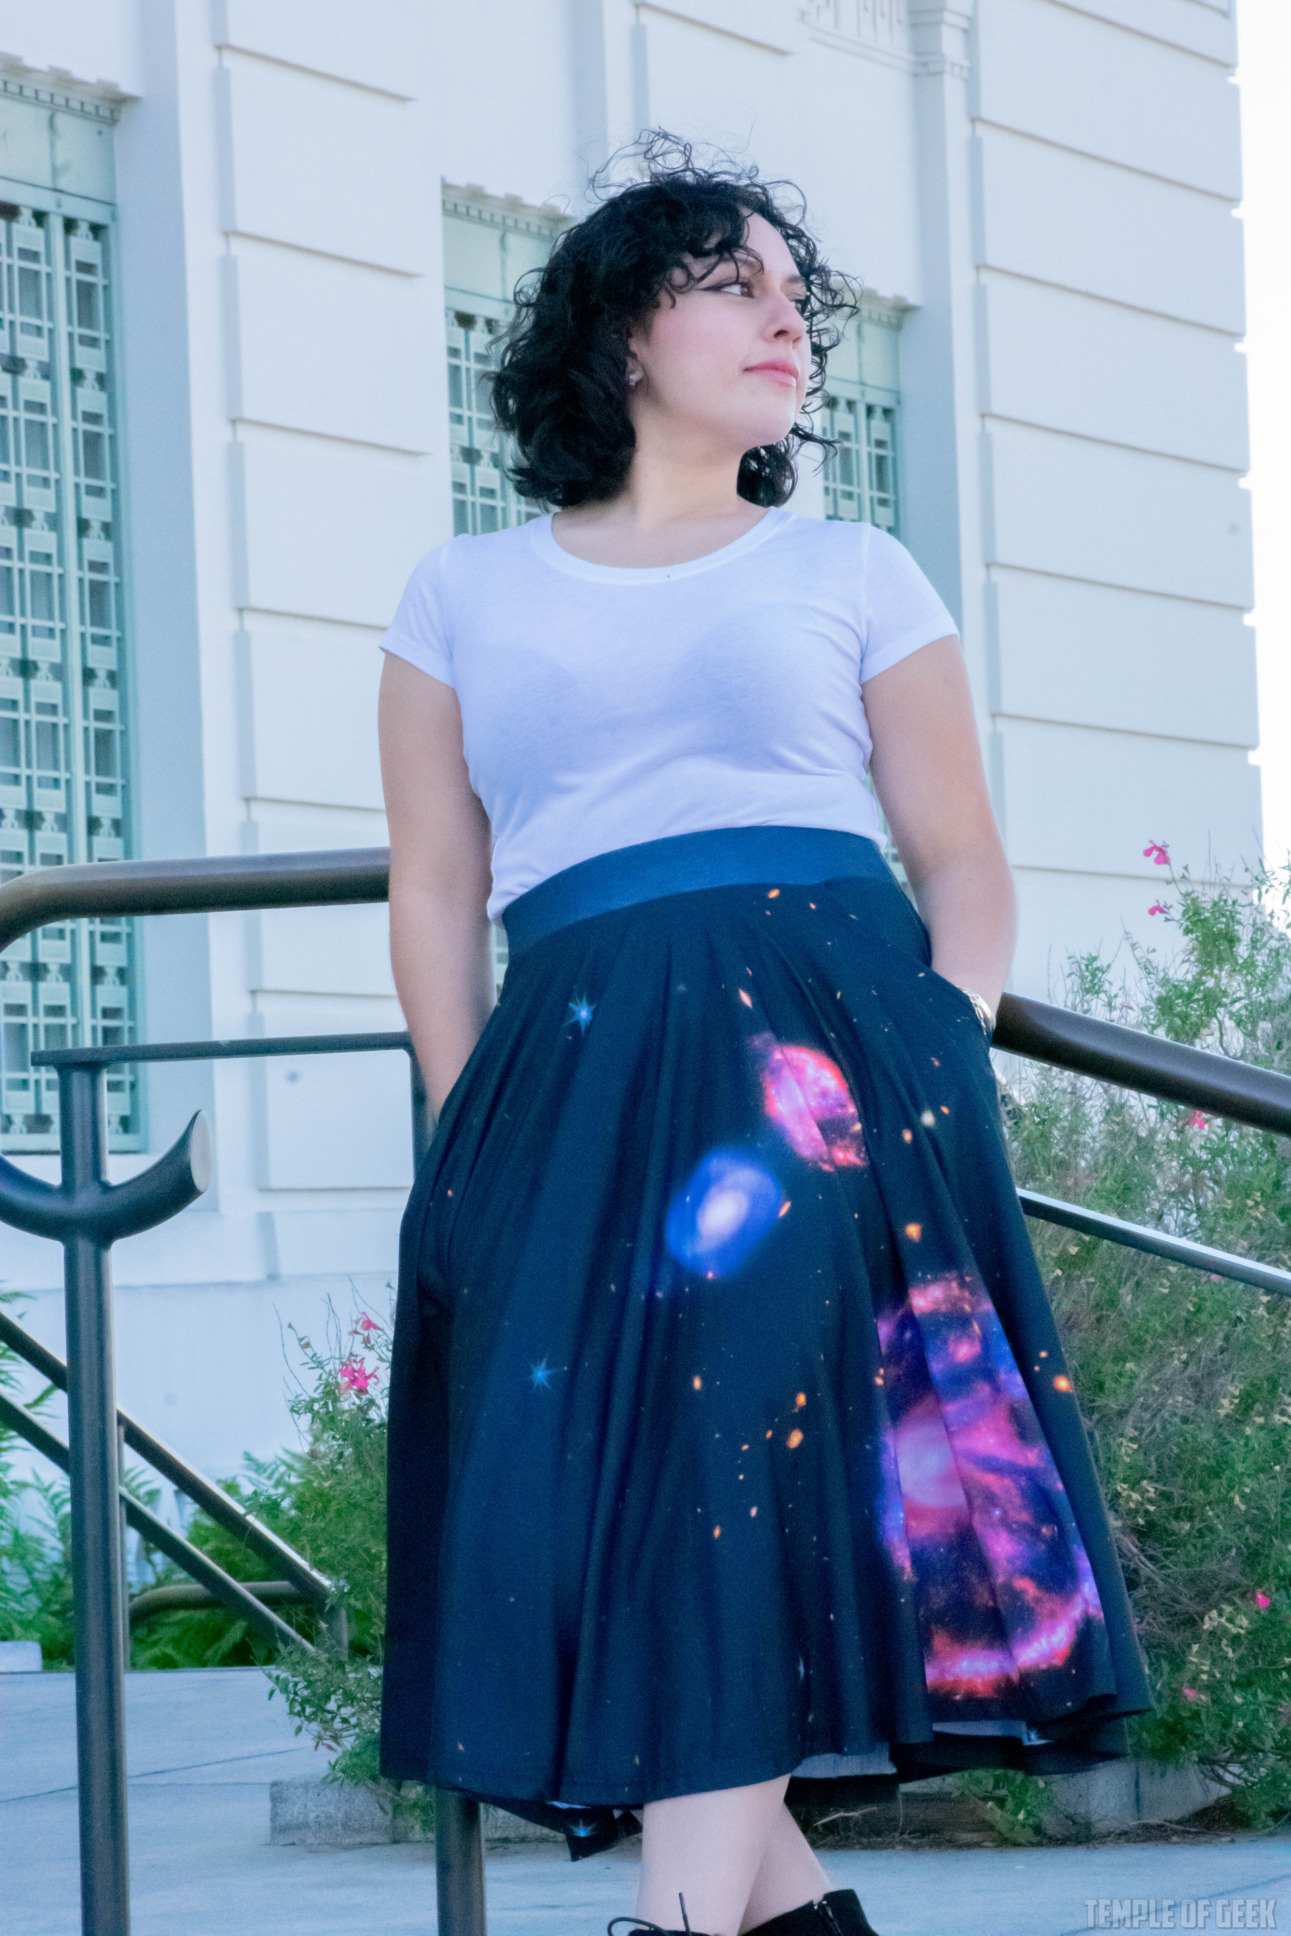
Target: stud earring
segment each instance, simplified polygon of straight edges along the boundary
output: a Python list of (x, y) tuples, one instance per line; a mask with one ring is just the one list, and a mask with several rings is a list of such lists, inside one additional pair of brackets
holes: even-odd
[(634, 386), (640, 382), (641, 378), (641, 372), (631, 371), (627, 375), (627, 382), (629, 386)]

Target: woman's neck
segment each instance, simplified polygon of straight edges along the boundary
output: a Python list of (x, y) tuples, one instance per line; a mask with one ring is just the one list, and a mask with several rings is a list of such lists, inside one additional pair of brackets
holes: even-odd
[(625, 567), (662, 566), (689, 562), (736, 540), (764, 518), (766, 510), (740, 497), (736, 488), (738, 465), (725, 461), (702, 467), (650, 463), (644, 452), (637, 451), (624, 490), (612, 500), (586, 504), (554, 514), (552, 535), (562, 548), (586, 562)]

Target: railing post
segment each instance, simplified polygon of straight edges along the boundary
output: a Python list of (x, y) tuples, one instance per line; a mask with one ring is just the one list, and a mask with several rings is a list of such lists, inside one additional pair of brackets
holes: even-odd
[[(434, 1792), (438, 1924), (439, 1936), (487, 1936), (487, 1926), (481, 1812), (479, 1804), (456, 1790), (437, 1788)], [(414, 1049), (409, 1047), (414, 1172), (418, 1171), (434, 1137), (435, 1121)]]
[(481, 1812), (479, 1803), (454, 1790), (435, 1790), (435, 1827), (438, 1923), (439, 1936), (486, 1936), (486, 1911)]
[(420, 1168), (434, 1135), (436, 1120), (432, 1111), (415, 1050), (409, 1045), (408, 1049), (414, 1173)]
[(115, 1241), (163, 1222), (200, 1196), (210, 1182), (210, 1135), (204, 1118), (197, 1113), (178, 1142), (149, 1169), (114, 1187), (107, 1179), (104, 1062), (92, 1048), (81, 1060), (59, 1061), (62, 1181), (56, 1188), (0, 1158), (0, 1216), (5, 1222), (63, 1244), (67, 1343), (68, 1446), (81, 1864), (82, 1936), (129, 1936), (130, 1915), (123, 1666), (129, 1626), (124, 1594), (110, 1249)]
[[(123, 1616), (123, 1670), (129, 1673), (131, 1665), (130, 1592), (127, 1507), (124, 1493), (118, 1492), (121, 1552), (121, 1589)], [(117, 1432), (117, 1467), (119, 1480), (123, 1485), (125, 1476), (126, 1446), (125, 1428), (118, 1415)]]
[[(130, 1916), (123, 1661), (129, 1633), (124, 1607), (111, 1269), (109, 1246), (93, 1231), (67, 1237), (65, 1264), (72, 1567), (80, 1832), (82, 1936), (129, 1936)], [(90, 1191), (107, 1177), (103, 1069), (75, 1065), (59, 1069), (63, 1190), (73, 1196)]]

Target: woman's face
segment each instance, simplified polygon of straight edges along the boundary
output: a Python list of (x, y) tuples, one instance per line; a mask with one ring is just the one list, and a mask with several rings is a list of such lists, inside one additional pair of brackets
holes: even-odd
[(644, 325), (629, 335), (629, 369), (641, 372), (642, 380), (629, 390), (629, 412), (639, 435), (649, 424), (698, 439), (714, 449), (737, 454), (784, 439), (800, 413), (810, 372), (810, 347), (801, 308), (807, 290), (781, 233), (756, 213), (747, 220), (744, 251), (733, 260), (698, 261), (691, 265), (698, 279), (685, 288), (665, 290)]

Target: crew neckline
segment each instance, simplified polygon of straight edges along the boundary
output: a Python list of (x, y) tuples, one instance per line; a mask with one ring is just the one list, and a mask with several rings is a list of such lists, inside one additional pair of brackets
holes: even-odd
[(552, 513), (531, 522), (529, 528), (538, 553), (549, 564), (569, 575), (596, 582), (626, 585), (660, 582), (690, 577), (733, 560), (762, 542), (792, 515), (784, 506), (766, 508), (762, 518), (748, 530), (724, 546), (694, 559), (674, 564), (645, 567), (613, 566), (580, 559), (560, 546), (552, 531)]

